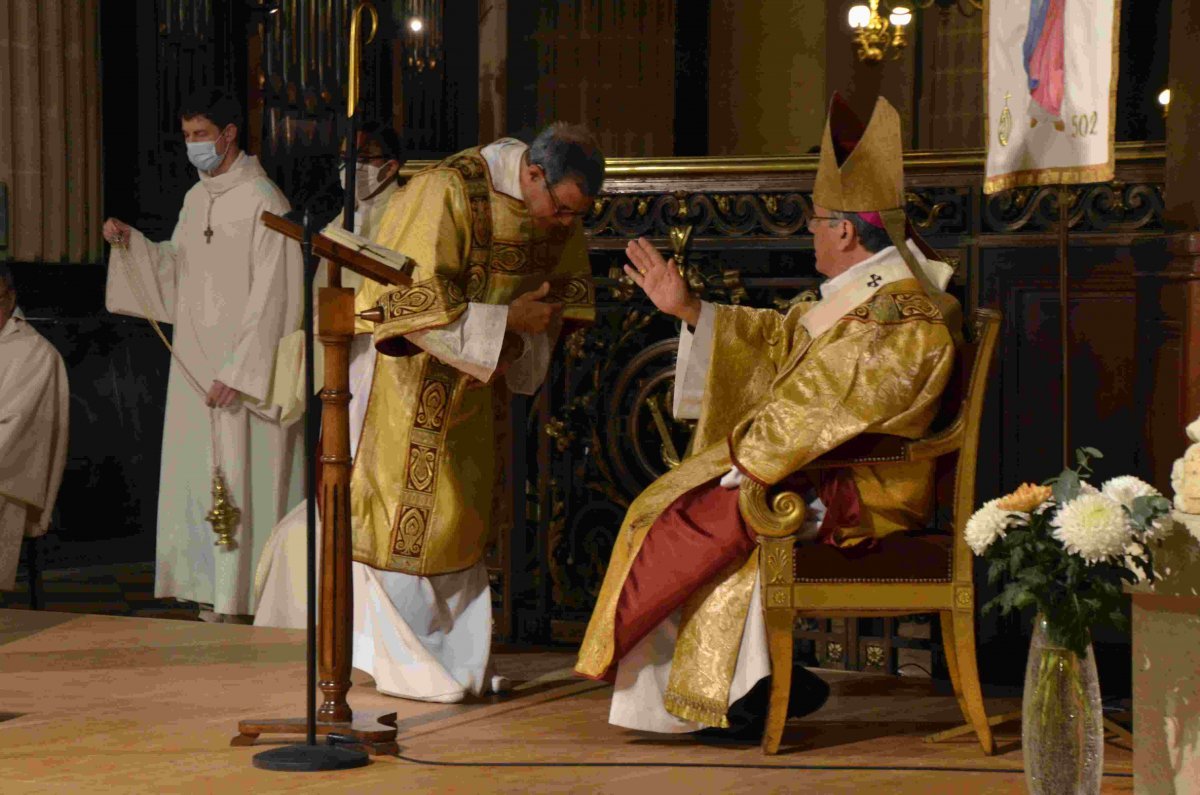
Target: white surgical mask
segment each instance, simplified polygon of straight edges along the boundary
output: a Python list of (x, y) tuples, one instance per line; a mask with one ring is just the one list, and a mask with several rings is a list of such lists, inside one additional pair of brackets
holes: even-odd
[[(356, 169), (355, 191), (356, 203), (366, 202), (374, 191), (378, 188), (379, 177), (382, 167), (370, 164), (359, 163)], [(344, 164), (339, 170), (339, 179), (342, 189), (346, 189), (346, 174)]]
[[(199, 171), (210, 172), (216, 169), (224, 158), (225, 153), (217, 153), (215, 141), (206, 141), (202, 142), (187, 142), (188, 159)], [(229, 147), (226, 146), (226, 153)]]

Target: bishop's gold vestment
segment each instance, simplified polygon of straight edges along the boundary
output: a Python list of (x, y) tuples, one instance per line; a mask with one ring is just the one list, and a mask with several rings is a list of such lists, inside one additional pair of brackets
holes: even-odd
[(412, 286), (395, 290), (367, 281), (356, 298), (356, 312), (379, 305), (386, 319), (373, 329), (377, 349), (402, 356), (377, 354), (368, 408), (354, 463), (351, 486), (354, 559), (373, 568), (429, 576), (467, 569), (481, 559), (490, 530), (504, 525), (509, 505), (505, 487), (509, 393), (502, 378), (485, 384), (416, 348), (404, 335), (450, 325), (467, 311), (468, 303), (505, 304), (548, 280), (552, 286), (547, 301), (564, 303), (563, 323), (590, 322), (594, 317), (594, 291), (581, 223), (544, 230), (534, 226), (523, 203), (494, 189), (485, 159), (471, 148), (417, 174), (390, 200), (373, 241), (407, 255), (413, 264)]
[[(621, 592), (642, 544), (664, 510), (686, 493), (725, 474), (734, 463), (747, 476), (773, 486), (814, 459), (861, 433), (884, 433), (915, 439), (927, 432), (954, 364), (954, 346), (957, 305), (942, 292), (930, 301), (914, 278), (905, 278), (887, 284), (813, 338), (805, 327), (805, 315), (822, 304), (799, 303), (785, 315), (773, 311), (731, 306), (716, 307), (712, 358), (694, 443), (695, 454), (656, 481), (636, 499), (624, 519), (575, 670), (588, 677), (609, 677), (616, 666), (614, 629)], [(685, 601), (664, 706), (677, 717), (710, 725), (724, 725), (729, 688), (757, 570), (757, 554), (736, 562)], [(894, 532), (926, 519), (932, 496), (932, 469), (925, 463), (855, 468), (852, 473), (862, 509), (858, 526), (839, 528), (831, 541), (843, 546)]]

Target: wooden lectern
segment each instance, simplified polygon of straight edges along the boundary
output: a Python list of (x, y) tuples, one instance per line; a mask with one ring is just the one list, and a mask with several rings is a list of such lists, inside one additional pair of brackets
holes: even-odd
[[(397, 754), (395, 714), (355, 716), (345, 697), (350, 687), (353, 596), (351, 574), (349, 403), (349, 350), (354, 331), (353, 290), (340, 287), (343, 267), (386, 285), (406, 286), (412, 282), (408, 275), (350, 247), (344, 246), (318, 233), (312, 233), (312, 252), (328, 261), (329, 287), (321, 288), (318, 295), (317, 336), (324, 347), (324, 385), (319, 395), (322, 402), (319, 490), (321, 518), (321, 554), (319, 578), (319, 686), (325, 698), (317, 713), (316, 734), (336, 734), (374, 754)], [(260, 734), (304, 734), (308, 728), (304, 718), (241, 720), (231, 746), (251, 746)], [(267, 211), (260, 216), (265, 226), (297, 241), (304, 241), (304, 227)]]

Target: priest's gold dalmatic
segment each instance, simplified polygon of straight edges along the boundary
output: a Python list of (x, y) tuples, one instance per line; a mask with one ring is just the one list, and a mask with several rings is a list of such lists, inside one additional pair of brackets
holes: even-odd
[[(677, 718), (712, 726), (728, 726), (726, 712), (757, 576), (758, 555), (736, 512), (736, 491), (724, 489), (715, 481), (735, 466), (747, 477), (772, 487), (790, 478), (807, 463), (861, 433), (881, 433), (916, 439), (929, 430), (953, 366), (960, 313), (956, 301), (943, 292), (952, 271), (900, 237), (900, 246), (886, 248), (845, 272), (819, 302), (796, 303), (787, 313), (733, 306), (711, 306), (712, 339), (711, 356), (692, 456), (651, 485), (630, 507), (615, 544), (609, 566), (575, 669), (589, 678), (613, 678), (621, 658), (674, 610), (681, 609), (668, 686), (661, 696), (666, 710)], [(837, 98), (830, 122), (853, 152), (838, 159), (828, 124), (813, 203), (830, 210), (878, 214), (889, 230), (904, 230), (899, 121), (894, 109), (881, 99), (867, 129), (836, 127)], [(814, 483), (827, 509), (819, 540), (841, 546), (864, 543), (925, 520), (932, 504), (932, 470), (926, 463), (856, 467)], [(726, 536), (721, 569), (686, 593), (662, 584), (665, 558), (696, 557), (670, 563), (684, 572), (704, 566), (715, 554), (707, 547), (661, 549), (654, 536), (669, 537), (672, 514), (684, 505), (709, 507), (691, 514), (711, 537)]]
[(473, 148), (419, 173), (391, 200), (373, 240), (402, 252), (414, 263), (412, 286), (391, 290), (368, 281), (358, 295), (357, 311), (380, 305), (386, 318), (373, 329), (378, 354), (367, 413), (353, 469), (351, 491), (355, 560), (375, 568), (427, 576), (467, 569), (480, 559), (492, 528), (505, 524), (509, 499), (505, 488), (509, 394), (502, 378), (485, 384), (416, 348), (404, 335), (450, 325), (466, 311), (468, 303), (505, 304), (547, 280), (552, 285), (547, 301), (564, 303), (563, 323), (590, 322), (594, 316), (594, 293), (581, 226), (536, 228), (522, 203), (493, 189), (486, 160)]

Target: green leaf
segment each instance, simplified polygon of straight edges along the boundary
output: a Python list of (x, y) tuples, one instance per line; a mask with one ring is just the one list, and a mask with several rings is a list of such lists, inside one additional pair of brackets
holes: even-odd
[(1077, 473), (1072, 470), (1064, 470), (1056, 481), (1053, 486), (1053, 496), (1055, 500), (1060, 506), (1073, 499), (1077, 496), (1080, 490), (1080, 479)]
[(1077, 452), (1081, 451), (1085, 454), (1093, 458), (1100, 459), (1104, 457), (1100, 450), (1092, 447), (1082, 447)]

